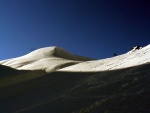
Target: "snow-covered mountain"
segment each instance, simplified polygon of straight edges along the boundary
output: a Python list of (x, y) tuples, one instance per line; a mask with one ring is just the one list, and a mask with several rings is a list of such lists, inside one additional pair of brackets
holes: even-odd
[(52, 47), (42, 48), (34, 51), (26, 55), (16, 58), (0, 61), (0, 107), (0, 113), (150, 113), (150, 71), (150, 45), (142, 48), (137, 46), (130, 51), (122, 55), (104, 59), (100, 60), (93, 60), (89, 58), (80, 56), (74, 55), (58, 47)]
[(150, 45), (147, 46), (142, 48), (141, 47), (139, 48), (134, 47), (133, 49), (125, 54), (117, 56), (110, 58), (108, 58), (100, 60), (88, 61), (71, 66), (58, 70), (60, 71), (70, 71), (74, 72), (72, 71), (79, 72), (89, 72), (112, 70), (121, 69), (125, 68), (132, 67), (148, 63), (150, 63)]
[(0, 61), (0, 64), (11, 67), (16, 69), (23, 70), (45, 70), (47, 72), (55, 71), (55, 70), (72, 65), (85, 61), (87, 61), (92, 60), (92, 59), (85, 57), (80, 56), (72, 54), (59, 47), (54, 46), (52, 47), (47, 47), (39, 49), (36, 50), (26, 55), (16, 58), (14, 58), (6, 60)]
[(113, 70), (131, 67), (140, 65), (148, 63), (150, 63), (150, 45), (147, 46), (142, 48), (140, 47), (135, 47), (130, 51), (122, 55), (117, 56), (100, 60), (94, 60), (89, 58), (76, 55), (70, 53), (59, 47), (55, 47), (57, 46), (43, 48), (36, 50), (26, 55), (16, 58), (0, 61), (0, 64), (11, 67), (16, 69), (23, 70), (44, 70), (47, 72), (58, 71), (62, 71), (81, 72), (95, 72), (100, 71)]

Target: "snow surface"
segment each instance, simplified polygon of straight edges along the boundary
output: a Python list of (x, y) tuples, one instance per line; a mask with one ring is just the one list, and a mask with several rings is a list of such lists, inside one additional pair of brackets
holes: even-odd
[(78, 72), (93, 72), (100, 71), (113, 70), (125, 68), (136, 66), (148, 63), (150, 63), (150, 45), (147, 46), (138, 50), (135, 50), (135, 48), (127, 53), (119, 56), (117, 56), (110, 58), (103, 59), (101, 60), (89, 61), (82, 63), (81, 63), (71, 66), (58, 70), (61, 71), (70, 71), (75, 72), (73, 71)]
[(75, 55), (68, 52), (59, 47), (55, 47), (57, 46), (43, 48), (36, 50), (26, 55), (16, 58), (0, 61), (0, 64), (8, 66), (16, 69), (23, 70), (45, 70), (46, 72), (59, 71), (81, 72), (95, 72), (100, 71), (113, 70), (131, 67), (140, 65), (148, 63), (150, 63), (150, 45), (147, 46), (142, 48), (141, 48), (138, 50), (134, 49), (130, 51), (125, 54), (113, 57), (100, 60), (93, 60), (89, 58)]
[(59, 47), (54, 46), (52, 47), (47, 47), (36, 50), (26, 55), (16, 58), (14, 58), (6, 60), (0, 61), (0, 64), (8, 66), (16, 69), (23, 70), (45, 70), (47, 72), (55, 71), (55, 70), (68, 66), (79, 63), (83, 61), (86, 61), (91, 60), (90, 58), (74, 55), (66, 51)]

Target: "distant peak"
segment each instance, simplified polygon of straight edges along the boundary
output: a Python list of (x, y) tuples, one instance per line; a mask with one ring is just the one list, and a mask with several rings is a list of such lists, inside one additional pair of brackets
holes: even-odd
[(33, 57), (38, 57), (42, 58), (49, 57), (57, 57), (66, 59), (71, 60), (85, 61), (92, 60), (91, 58), (81, 56), (75, 55), (67, 51), (60, 47), (56, 46), (52, 46), (50, 47), (46, 47), (35, 50), (28, 54), (26, 55)]

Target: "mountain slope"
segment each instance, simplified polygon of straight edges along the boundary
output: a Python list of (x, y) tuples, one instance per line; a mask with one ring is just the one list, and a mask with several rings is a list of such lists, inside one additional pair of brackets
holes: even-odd
[(135, 49), (128, 52), (128, 53), (118, 56), (116, 56), (114, 57), (101, 60), (89, 61), (88, 61), (81, 63), (71, 66), (58, 70), (60, 71), (64, 71), (81, 72), (93, 72), (100, 71), (113, 70), (125, 68), (136, 66), (148, 63), (150, 63), (150, 45), (149, 45), (145, 47), (140, 49), (135, 50)]
[(149, 113), (150, 111), (149, 104), (150, 106), (150, 87), (149, 89), (150, 83), (150, 64), (146, 64), (148, 65), (144, 65), (118, 70), (99, 72), (94, 72), (90, 73), (90, 72), (85, 73), (77, 72), (57, 72), (51, 73), (45, 76), (41, 76), (30, 80), (7, 86), (7, 87), (0, 88), (0, 107), (1, 105), (0, 112), (3, 113)]
[[(149, 61), (150, 57), (150, 45), (145, 47), (138, 50), (134, 49), (123, 55), (118, 56), (111, 58), (101, 60), (85, 61), (90, 59), (82, 57), (74, 57), (66, 52), (56, 50), (56, 47), (44, 48), (34, 51), (24, 56), (17, 58), (1, 61), (0, 62), (0, 71), (0, 113), (149, 113), (150, 111), (150, 69), (150, 65)], [(29, 69), (34, 71), (30, 71), (17, 70), (22, 68), (23, 69)], [(13, 69), (2, 65), (8, 65), (13, 67), (17, 69)], [(44, 72), (44, 71), (53, 72), (49, 74)], [(40, 71), (36, 71), (34, 70), (40, 69)], [(6, 73), (9, 76), (5, 76)], [(58, 69), (61, 70), (54, 71)]]
[(47, 72), (59, 71), (63, 71), (82, 72), (96, 72), (100, 71), (113, 70), (131, 67), (140, 65), (145, 64), (150, 62), (150, 45), (147, 46), (143, 48), (136, 49), (136, 47), (132, 50), (128, 52), (125, 54), (113, 57), (100, 60), (95, 60), (85, 57), (74, 55), (66, 51), (59, 47), (48, 47), (39, 49), (32, 52), (26, 55), (16, 58), (0, 61), (0, 64), (8, 66), (16, 69), (23, 70), (43, 70)]
[(19, 72), (15, 69), (11, 68), (7, 66), (0, 65), (0, 77), (5, 77), (9, 75), (17, 74)]
[(76, 55), (74, 55), (66, 51), (59, 47), (53, 46), (55, 47), (47, 47), (36, 50), (26, 55), (16, 58), (14, 58), (6, 60), (0, 61), (0, 64), (8, 66), (16, 69), (23, 70), (45, 70), (47, 72), (51, 72), (61, 68), (69, 66), (84, 61), (93, 60), (89, 58)]

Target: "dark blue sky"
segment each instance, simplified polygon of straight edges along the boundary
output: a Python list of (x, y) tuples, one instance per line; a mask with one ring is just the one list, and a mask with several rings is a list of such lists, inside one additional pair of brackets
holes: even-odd
[(124, 53), (128, 51), (134, 46), (138, 45), (145, 46), (150, 43), (150, 3), (146, 0), (0, 0), (0, 60), (20, 56), (39, 48), (43, 47), (52, 46), (59, 46), (75, 54), (86, 56), (98, 59), (110, 57), (115, 53), (120, 54)]

